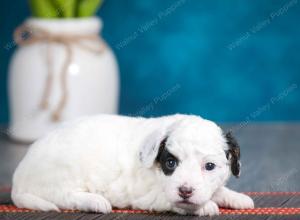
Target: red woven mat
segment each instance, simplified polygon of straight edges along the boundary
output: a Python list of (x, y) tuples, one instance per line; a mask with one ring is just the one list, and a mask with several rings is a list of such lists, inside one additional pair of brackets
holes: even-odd
[[(272, 207), (268, 208), (264, 208), (244, 209), (239, 210), (225, 209), (221, 208), (220, 210), (221, 214), (226, 215), (300, 215), (300, 208), (279, 208)], [(39, 212), (37, 211), (27, 209), (19, 208), (18, 208), (13, 205), (0, 205), (0, 212), (3, 213), (3, 212), (8, 213), (22, 213), (35, 212)], [(116, 213), (125, 213), (129, 214), (140, 213), (146, 214), (147, 213), (152, 213), (147, 211), (141, 210), (135, 210), (115, 209), (111, 212)], [(75, 213), (80, 211), (67, 210), (63, 210), (62, 213)]]
[[(249, 192), (245, 194), (247, 194), (253, 198), (255, 202), (256, 208), (252, 209), (246, 209), (238, 210), (220, 208), (221, 215), (300, 215), (300, 192)], [(42, 212), (26, 209), (18, 208), (12, 205), (10, 198), (1, 202), (1, 198), (5, 195), (9, 198), (10, 189), (9, 187), (0, 189), (0, 213), (40, 213)], [(113, 213), (139, 214), (158, 214), (143, 210), (114, 209)], [(64, 210), (60, 213), (80, 213), (79, 211), (69, 210)]]

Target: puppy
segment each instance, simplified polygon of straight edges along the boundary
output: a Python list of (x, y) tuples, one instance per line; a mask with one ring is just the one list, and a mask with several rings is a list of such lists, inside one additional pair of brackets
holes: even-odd
[(17, 168), (13, 176), (12, 199), (17, 207), (46, 211), (65, 209), (76, 209), (82, 211), (108, 213), (112, 211), (112, 207), (140, 209), (154, 211), (171, 211), (182, 214), (209, 215), (216, 215), (220, 212), (218, 206), (236, 209), (254, 208), (254, 204), (251, 198), (246, 195), (232, 191), (224, 186), (231, 173), (235, 176), (239, 176), (240, 170), (240, 157), (239, 146), (230, 133), (224, 135), (221, 129), (214, 123), (197, 116), (177, 114), (158, 118), (134, 118), (122, 116), (104, 115), (86, 117), (64, 125), (37, 141), (31, 146), (26, 155)]

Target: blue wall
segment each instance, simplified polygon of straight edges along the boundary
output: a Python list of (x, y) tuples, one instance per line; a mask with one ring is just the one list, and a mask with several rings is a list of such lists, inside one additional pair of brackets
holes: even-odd
[[(297, 0), (279, 1), (272, 0), (250, 1), (233, 1), (163, 0), (121, 0), (106, 0), (98, 14), (103, 18), (104, 24), (103, 35), (116, 53), (120, 65), (121, 77), (121, 90), (120, 113), (125, 114), (150, 116), (175, 113), (177, 112), (198, 114), (217, 121), (241, 121), (245, 120), (264, 121), (300, 120), (300, 55), (300, 30), (299, 26), (300, 14), (300, 4)], [(1, 43), (0, 54), (0, 123), (7, 122), (9, 117), (8, 112), (6, 86), (8, 61), (14, 49), (7, 49), (7, 45), (12, 42), (11, 36), (14, 28), (22, 22), (30, 14), (25, 0), (17, 0), (13, 3), (8, 1), (1, 3), (0, 32)]]

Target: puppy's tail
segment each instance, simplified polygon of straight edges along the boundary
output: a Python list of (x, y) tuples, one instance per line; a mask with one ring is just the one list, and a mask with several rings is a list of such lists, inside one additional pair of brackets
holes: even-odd
[(45, 211), (55, 211), (60, 212), (59, 208), (54, 204), (39, 197), (29, 193), (24, 193), (14, 194), (13, 192), (12, 197), (12, 199), (15, 205), (19, 208), (24, 208), (36, 210)]

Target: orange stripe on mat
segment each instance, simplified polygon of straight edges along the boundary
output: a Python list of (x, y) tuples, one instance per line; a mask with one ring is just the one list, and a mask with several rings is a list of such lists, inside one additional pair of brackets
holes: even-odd
[[(295, 195), (300, 196), (300, 192), (243, 192), (244, 194), (251, 195), (263, 195), (274, 196), (291, 195)], [(9, 186), (5, 186), (3, 187), (4, 186), (0, 187), (0, 192), (9, 192), (11, 191), (11, 187)]]
[(244, 192), (244, 194), (251, 195), (259, 195), (274, 196), (278, 196), (291, 195), (295, 195), (300, 196), (300, 192)]
[(227, 209), (220, 209), (221, 214), (234, 215), (295, 215), (300, 214), (300, 208), (279, 208), (270, 207), (266, 208), (262, 208), (246, 209), (237, 210)]
[[(220, 213), (224, 215), (295, 215), (300, 214), (300, 208), (276, 208), (270, 207), (272, 208), (265, 208), (245, 209), (238, 210), (226, 209), (220, 209)], [(0, 213), (19, 213), (34, 212), (38, 212), (38, 211), (20, 208), (18, 208), (12, 205), (0, 205)], [(141, 210), (131, 210), (119, 209), (115, 209), (111, 212), (116, 213), (125, 213), (132, 214), (145, 213), (150, 213), (149, 211)], [(64, 210), (61, 212), (66, 213), (75, 213), (80, 211), (72, 210)]]
[(0, 192), (10, 192), (11, 190), (11, 188), (9, 187), (2, 187), (1, 189), (0, 187)]
[[(253, 196), (258, 195), (259, 197), (259, 195), (276, 196), (293, 195), (300, 196), (300, 192), (243, 192), (243, 193), (251, 196), (252, 194)], [(0, 192), (9, 192), (11, 191), (11, 187), (7, 186), (9, 187), (2, 187), (0, 188)]]

